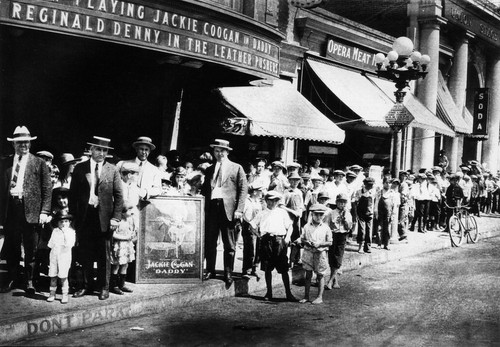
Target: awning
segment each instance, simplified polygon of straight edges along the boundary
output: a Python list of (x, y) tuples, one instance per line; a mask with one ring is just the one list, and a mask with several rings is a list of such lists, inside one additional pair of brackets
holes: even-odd
[(247, 134), (254, 136), (266, 136), (317, 141), (339, 144), (344, 143), (345, 133), (329, 119), (318, 110), (306, 99), (288, 82), (276, 81), (275, 85), (266, 87), (230, 87), (220, 88), (216, 90), (220, 95), (225, 106), (237, 117), (244, 117), (249, 118)]
[[(414, 116), (414, 120), (409, 126), (416, 128), (431, 130), (441, 134), (453, 137), (455, 136), (455, 132), (448, 126), (433, 114), (426, 106), (422, 104), (412, 92), (407, 91), (403, 103), (409, 112)], [(366, 77), (371, 81), (387, 95), (394, 103), (396, 102), (394, 94), (395, 88), (394, 82), (389, 81), (376, 78)]]
[(446, 85), (446, 83), (440, 71), (439, 70), (439, 75), (437, 106), (437, 115), (449, 126), (457, 132), (464, 134), (468, 134), (472, 133), (472, 123), (468, 124), (463, 117), (463, 112), (455, 103)]
[(365, 77), (361, 73), (345, 69), (329, 64), (316, 61), (311, 59), (307, 59), (307, 63), (314, 73), (326, 86), (335, 95), (367, 125), (374, 127), (382, 127), (387, 128), (389, 127), (385, 120), (385, 116), (395, 104), (385, 96), (383, 92), (373, 86), (371, 82)]
[[(395, 88), (394, 83), (384, 80), (376, 78), (370, 78), (358, 72), (341, 68), (332, 64), (328, 64), (311, 59), (307, 59), (307, 63), (316, 75), (329, 89), (334, 94), (350, 109), (356, 114), (368, 125), (374, 127), (390, 127), (385, 120), (385, 117), (395, 104), (395, 99), (394, 94)], [(448, 136), (455, 136), (454, 131), (441, 121), (414, 96), (411, 92), (407, 92), (405, 99), (404, 104), (407, 109), (415, 119), (408, 126), (429, 129)]]

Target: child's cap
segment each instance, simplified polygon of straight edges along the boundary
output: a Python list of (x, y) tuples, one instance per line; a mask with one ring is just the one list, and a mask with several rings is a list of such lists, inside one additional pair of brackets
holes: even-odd
[(262, 190), (264, 189), (264, 185), (262, 181), (257, 180), (249, 184), (248, 187), (249, 191)]
[(338, 175), (342, 176), (346, 176), (346, 173), (343, 171), (338, 169), (334, 171), (333, 174), (334, 176)]
[(120, 170), (121, 173), (127, 173), (129, 172), (136, 173), (140, 171), (139, 165), (138, 164), (134, 162), (127, 161), (122, 163)]
[(364, 184), (372, 184), (372, 186), (375, 182), (374, 178), (370, 177), (366, 177), (363, 181)]
[(346, 172), (346, 177), (356, 178), (357, 176), (357, 174), (352, 171), (351, 172), (350, 170)]
[(310, 174), (306, 173), (302, 173), (301, 175), (300, 173), (300, 177), (304, 180), (308, 180), (312, 178), (311, 177)]
[(281, 194), (279, 192), (271, 190), (266, 193), (265, 198), (267, 200), (278, 200), (282, 198)]
[(329, 199), (330, 197), (328, 192), (326, 191), (321, 191), (320, 193), (319, 191), (317, 198), (318, 200), (323, 199)]
[(327, 209), (328, 208), (324, 205), (320, 204), (313, 204), (309, 209), (310, 212), (313, 213), (319, 213), (323, 214), (326, 213)]
[(311, 180), (314, 181), (323, 181), (323, 178), (317, 174), (315, 174), (311, 176)]
[(62, 210), (57, 212), (54, 218), (54, 221), (58, 222), (62, 220), (73, 220), (73, 216), (66, 211), (64, 210)]
[(343, 193), (339, 193), (336, 198), (336, 201), (346, 201), (346, 202), (348, 201), (348, 197), (347, 194)]
[(293, 172), (288, 178), (288, 180), (299, 180), (301, 179), (300, 175), (296, 172)]

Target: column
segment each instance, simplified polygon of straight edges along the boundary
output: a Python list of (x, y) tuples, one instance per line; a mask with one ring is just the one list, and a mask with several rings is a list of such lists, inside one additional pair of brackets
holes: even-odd
[(489, 90), (488, 122), (487, 128), (488, 134), (488, 139), (483, 142), (482, 161), (486, 163), (488, 168), (494, 173), (499, 169), (499, 142), (500, 110), (500, 98), (497, 96), (500, 95), (500, 54), (496, 54), (488, 57), (487, 65), (486, 86)]
[[(421, 29), (420, 34), (420, 44), (419, 51), (423, 54), (429, 54), (431, 61), (427, 69), (428, 73), (424, 80), (418, 80), (417, 89), (417, 95), (419, 99), (432, 113), (436, 114), (439, 63), (439, 49), (440, 25), (445, 23), (445, 19), (437, 16), (419, 19)], [(413, 170), (417, 171), (422, 168), (431, 168), (434, 164), (434, 151), (435, 147), (434, 142), (435, 132), (423, 129), (415, 129), (415, 135), (413, 161)], [(433, 4), (428, 7), (427, 11), (435, 10), (440, 12), (440, 5)], [(426, 12), (425, 6), (421, 4), (423, 12)]]
[[(466, 98), (467, 78), (468, 56), (468, 49), (469, 39), (474, 37), (473, 33), (466, 31), (463, 35), (457, 42), (455, 46), (455, 53), (452, 67), (450, 71), (449, 86), (450, 93), (452, 96), (459, 111), (462, 112), (465, 105)], [(448, 158), (450, 163), (449, 167), (449, 171), (456, 172), (461, 162), (461, 158), (463, 154), (463, 135), (457, 135), (457, 136), (447, 141), (448, 145), (447, 150), (449, 154)]]

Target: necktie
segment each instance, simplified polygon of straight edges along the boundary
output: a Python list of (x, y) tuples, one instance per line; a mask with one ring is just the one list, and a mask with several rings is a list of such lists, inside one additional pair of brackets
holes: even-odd
[(219, 167), (219, 169), (217, 173), (216, 180), (216, 185), (217, 187), (221, 187), (222, 183), (222, 173), (221, 175), (222, 168), (222, 164), (220, 164)]
[(20, 169), (20, 167), (22, 156), (20, 155), (14, 171), (13, 178), (12, 176), (11, 188), (13, 188), (16, 186), (19, 173)]
[(99, 174), (99, 167), (97, 163), (96, 162), (95, 171), (95, 176), (94, 189), (94, 193), (97, 197), (98, 196), (98, 192)]

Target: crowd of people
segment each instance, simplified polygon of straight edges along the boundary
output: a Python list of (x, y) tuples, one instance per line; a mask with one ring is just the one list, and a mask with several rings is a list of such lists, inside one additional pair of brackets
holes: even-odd
[[(135, 153), (135, 158), (112, 163), (110, 139), (95, 136), (86, 144), (88, 148), (82, 157), (75, 158), (70, 152), (58, 156), (58, 167), (53, 165), (54, 155), (47, 151), (30, 154), (31, 141), (35, 140), (26, 127), (18, 126), (9, 140), (13, 145), (15, 154), (3, 159), (1, 169), (4, 176), (0, 194), (0, 222), (6, 239), (1, 256), (7, 260), (8, 276), (0, 291), (9, 292), (16, 286), (24, 288), (28, 294), (34, 294), (41, 272), (50, 277), (48, 302), (55, 301), (58, 279), (62, 288), (61, 303), (68, 303), (71, 286), (75, 299), (98, 291), (99, 299), (106, 300), (110, 292), (119, 295), (133, 291), (126, 284), (127, 266), (135, 260), (135, 244), (139, 227), (138, 212), (142, 202), (158, 196), (205, 196), (205, 281), (216, 277), (215, 266), (219, 236), (224, 246), (224, 280), (228, 286), (233, 282), (234, 260), (238, 238), (243, 239), (243, 257), (242, 274), (243, 278), (258, 277), (258, 265), (264, 273), (267, 286), (266, 301), (272, 298), (272, 270), (281, 274), (288, 301), (296, 301), (290, 290), (289, 268), (298, 267), (305, 271), (305, 294), (301, 302), (321, 303), (324, 289), (340, 288), (338, 277), (347, 243), (357, 244), (359, 253), (371, 253), (374, 247), (389, 251), (392, 240), (406, 241), (408, 232), (445, 231), (452, 206), (468, 204), (477, 217), (484, 213), (500, 213), (498, 176), (474, 165), (462, 165), (457, 173), (447, 173), (448, 162), (440, 154), (439, 165), (414, 172), (401, 170), (397, 178), (383, 172), (376, 177), (360, 165), (352, 165), (342, 169), (322, 168), (319, 159), (309, 165), (257, 158), (247, 169), (228, 159), (231, 148), (228, 141), (217, 139), (210, 145), (213, 153), (204, 152), (193, 162), (182, 161), (179, 156), (170, 161), (163, 155), (157, 156), (154, 164), (149, 161), (150, 154), (157, 148), (150, 137), (142, 136), (132, 143)], [(24, 276), (21, 286), (17, 284), (22, 245), (24, 249)], [(314, 273), (318, 283), (318, 296), (310, 301), (310, 289)], [(94, 263), (98, 265), (96, 280), (94, 274)]]

